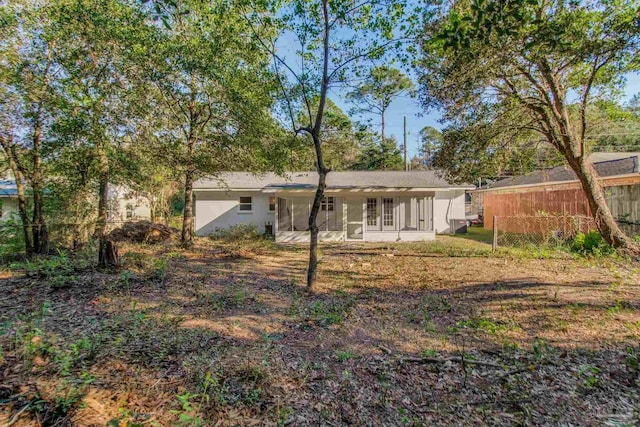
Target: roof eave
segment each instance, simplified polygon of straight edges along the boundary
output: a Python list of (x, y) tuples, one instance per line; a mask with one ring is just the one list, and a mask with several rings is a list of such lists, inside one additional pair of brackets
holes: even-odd
[[(474, 192), (485, 192), (498, 191), (508, 189), (513, 189), (535, 187), (539, 186), (556, 185), (576, 183), (580, 183), (578, 179), (572, 179), (574, 180), (556, 181), (542, 182), (529, 184), (513, 185), (509, 186), (479, 189), (474, 190)], [(603, 177), (598, 177), (598, 179), (603, 180), (607, 180), (623, 178), (630, 177), (636, 177), (640, 176), (640, 174), (636, 173), (629, 174), (615, 175)]]
[[(389, 187), (367, 186), (365, 187), (327, 187), (326, 192), (360, 192), (391, 191), (409, 191), (413, 192), (426, 191), (440, 191), (463, 190), (474, 190), (476, 186), (454, 186), (432, 187)], [(317, 190), (315, 186), (310, 185), (305, 187), (301, 186), (297, 188), (293, 187), (279, 187), (241, 188), (230, 188), (210, 187), (194, 188), (193, 192), (202, 191), (225, 192), (259, 192), (266, 193), (289, 192), (308, 192)]]

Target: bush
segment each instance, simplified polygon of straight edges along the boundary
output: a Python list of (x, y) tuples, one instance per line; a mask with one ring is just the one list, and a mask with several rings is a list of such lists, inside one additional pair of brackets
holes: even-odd
[(17, 255), (24, 251), (24, 236), (21, 224), (19, 220), (18, 221), (14, 215), (5, 221), (0, 221), (0, 260), (8, 261), (16, 258)]
[(264, 235), (260, 234), (256, 225), (252, 224), (238, 224), (225, 229), (216, 229), (209, 237), (214, 240), (235, 241), (246, 241), (263, 239)]
[(572, 249), (574, 252), (578, 252), (585, 255), (593, 255), (597, 257), (613, 253), (613, 249), (597, 231), (592, 230), (587, 233), (578, 233), (575, 237), (572, 245)]

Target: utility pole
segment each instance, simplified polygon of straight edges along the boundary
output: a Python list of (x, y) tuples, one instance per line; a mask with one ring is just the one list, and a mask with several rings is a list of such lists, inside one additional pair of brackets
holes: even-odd
[(405, 114), (403, 118), (404, 125), (403, 140), (404, 161), (404, 170), (406, 171), (410, 170), (408, 168), (408, 162), (407, 155), (408, 151), (407, 142), (407, 118)]

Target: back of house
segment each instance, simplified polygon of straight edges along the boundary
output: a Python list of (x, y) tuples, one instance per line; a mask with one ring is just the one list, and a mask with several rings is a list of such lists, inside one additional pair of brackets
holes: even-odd
[[(436, 233), (450, 233), (463, 231), (465, 227), (465, 191), (475, 187), (467, 185), (455, 185), (442, 178), (436, 170), (423, 171), (362, 171), (332, 172), (328, 174), (326, 191), (316, 223), (319, 229), (319, 240), (324, 241), (409, 241), (434, 240)], [(260, 232), (274, 234), (277, 242), (305, 242), (309, 240), (309, 215), (319, 176), (314, 172), (290, 172), (281, 176), (271, 173), (257, 175), (246, 172), (226, 172), (215, 177), (199, 180), (194, 184), (195, 223), (196, 233), (201, 236), (241, 224), (253, 224)]]

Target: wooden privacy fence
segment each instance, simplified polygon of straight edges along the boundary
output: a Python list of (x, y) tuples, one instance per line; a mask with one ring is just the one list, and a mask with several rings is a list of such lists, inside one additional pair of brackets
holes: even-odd
[(567, 241), (573, 239), (579, 233), (586, 233), (592, 230), (597, 230), (597, 224), (592, 217), (582, 215), (542, 216), (521, 215), (517, 216), (493, 216), (494, 238), (493, 244), (494, 249), (500, 246), (521, 246), (532, 245), (537, 246), (562, 244)]

